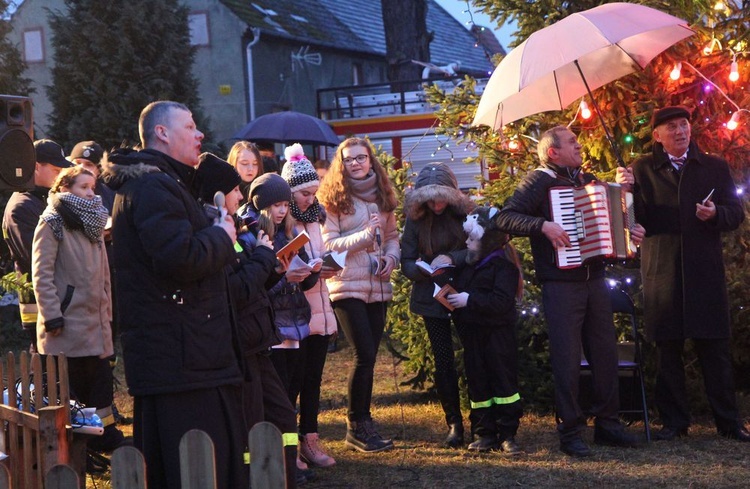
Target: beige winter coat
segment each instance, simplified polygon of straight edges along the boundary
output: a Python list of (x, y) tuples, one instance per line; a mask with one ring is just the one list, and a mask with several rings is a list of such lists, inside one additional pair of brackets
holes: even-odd
[(393, 294), (389, 277), (382, 278), (378, 275), (373, 274), (373, 269), (377, 265), (379, 256), (390, 257), (397, 268), (400, 258), (400, 250), (394, 212), (380, 212), (381, 225), (382, 247), (378, 247), (375, 235), (368, 230), (369, 215), (365, 201), (354, 198), (354, 213), (338, 215), (329, 211), (323, 230), (323, 238), (327, 250), (340, 251), (348, 250), (345, 266), (337, 275), (327, 280), (331, 301), (349, 298), (359, 299), (367, 303), (390, 301)]
[[(32, 280), (39, 310), (37, 322), (37, 341), (40, 353), (56, 355), (62, 353), (69, 357), (97, 356), (104, 359), (113, 354), (110, 274), (104, 242), (93, 243), (81, 232), (65, 229), (61, 242), (55, 238), (51, 227), (44, 221), (40, 220), (34, 235), (32, 251)], [(55, 337), (45, 330), (45, 321), (64, 317), (63, 333)]]
[[(336, 333), (337, 329), (336, 319), (330, 304), (328, 287), (325, 280), (319, 279), (313, 287), (305, 291), (305, 295), (310, 305), (311, 311), (310, 329), (312, 335), (330, 335)], [(310, 259), (317, 258), (322, 258), (326, 250), (323, 240), (321, 226), (318, 222), (312, 223), (307, 223), (296, 220), (295, 227), (298, 232), (305, 230), (310, 237), (310, 241), (305, 246), (305, 250)]]

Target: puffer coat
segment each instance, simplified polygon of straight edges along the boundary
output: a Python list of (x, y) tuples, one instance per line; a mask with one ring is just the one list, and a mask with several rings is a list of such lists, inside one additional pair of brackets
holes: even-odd
[[(310, 328), (310, 335), (330, 335), (336, 333), (337, 329), (336, 319), (330, 304), (329, 293), (326, 280), (319, 279), (313, 287), (305, 291), (305, 295), (309, 303), (311, 311)], [(325, 253), (325, 246), (322, 235), (322, 226), (325, 221), (325, 212), (320, 204), (315, 204), (320, 206), (320, 222), (310, 223), (296, 221), (294, 229), (298, 232), (305, 231), (310, 237), (310, 242), (306, 244), (304, 248), (310, 259), (321, 258)]]
[(382, 244), (378, 246), (375, 235), (368, 228), (370, 214), (366, 202), (353, 196), (354, 210), (352, 214), (335, 214), (329, 211), (323, 230), (323, 239), (328, 250), (341, 252), (347, 250), (345, 267), (335, 276), (327, 280), (331, 300), (335, 302), (340, 299), (353, 298), (369, 303), (391, 301), (393, 294), (392, 284), (389, 277), (381, 277), (373, 273), (378, 265), (379, 256), (390, 257), (397, 266), (400, 260), (400, 249), (394, 212), (380, 212), (382, 227)]

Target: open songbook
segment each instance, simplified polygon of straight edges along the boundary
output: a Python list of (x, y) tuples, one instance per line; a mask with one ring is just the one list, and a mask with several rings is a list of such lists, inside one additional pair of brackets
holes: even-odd
[(419, 260), (415, 262), (417, 267), (423, 272), (427, 274), (428, 276), (433, 277), (440, 275), (456, 267), (452, 264), (446, 264), (433, 267), (425, 261)]
[(287, 272), (296, 270), (301, 269), (311, 271), (318, 263), (322, 262), (322, 258), (316, 258), (312, 259), (309, 263), (304, 262), (299, 256), (300, 255), (295, 255), (291, 260), (287, 269)]
[(347, 251), (337, 252), (333, 251), (326, 253), (323, 257), (323, 266), (330, 268), (336, 271), (340, 270), (344, 268), (346, 259)]
[(433, 297), (451, 311), (455, 309), (448, 301), (446, 296), (450, 294), (456, 294), (457, 292), (450, 284), (446, 284), (441, 287), (439, 285), (435, 284), (434, 292)]
[(290, 259), (307, 243), (310, 241), (309, 235), (304, 231), (302, 231), (284, 246), (276, 252), (276, 256), (279, 258), (286, 256)]

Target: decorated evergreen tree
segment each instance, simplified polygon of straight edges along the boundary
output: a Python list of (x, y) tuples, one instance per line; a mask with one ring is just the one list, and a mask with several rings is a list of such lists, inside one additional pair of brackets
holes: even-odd
[[(650, 116), (654, 109), (668, 105), (684, 104), (695, 109), (692, 121), (694, 139), (703, 151), (715, 154), (729, 161), (740, 194), (746, 190), (750, 176), (747, 164), (750, 150), (750, 95), (747, 90), (750, 76), (750, 50), (748, 46), (750, 7), (747, 2), (728, 2), (677, 0), (669, 4), (659, 1), (638, 2), (687, 20), (696, 34), (661, 54), (642, 71), (619, 79), (593, 92), (627, 164), (652, 150)], [(583, 119), (577, 116), (577, 102), (563, 111), (538, 114), (505, 126), (502, 131), (470, 127), (480, 96), (475, 91), (475, 80), (468, 78), (449, 95), (434, 87), (428, 90), (429, 101), (440, 106), (437, 112), (440, 123), (437, 132), (454, 144), (466, 144), (477, 148), (484, 172), (478, 197), (480, 202), (502, 204), (512, 193), (525, 174), (537, 166), (536, 139), (548, 127), (573, 122), (572, 129), (578, 133), (583, 149), (585, 168), (606, 181), (613, 181), (616, 159), (599, 121), (594, 117)], [(519, 331), (522, 395), (537, 407), (550, 407), (551, 379), (546, 373), (548, 353), (543, 318), (538, 314), (541, 301), (527, 239), (516, 238), (514, 242), (524, 255), (526, 290)], [(750, 296), (750, 219), (746, 219), (739, 231), (726, 234), (724, 250), (733, 326), (732, 354), (738, 373), (750, 369), (750, 314), (747, 303)], [(584, 0), (574, 1), (472, 0), (473, 7), (497, 19), (499, 24), (512, 20), (518, 27), (513, 45), (518, 45), (532, 33), (569, 15), (608, 2)], [(610, 266), (609, 275), (638, 299), (638, 261)], [(739, 388), (750, 389), (750, 379), (739, 374), (736, 378)], [(682, 68), (680, 76), (669, 77), (679, 62)], [(698, 373), (689, 368), (688, 374), (694, 382)], [(736, 60), (737, 75), (730, 75)], [(745, 198), (746, 215), (750, 207)], [(694, 358), (688, 357), (685, 364), (690, 364)]]
[(51, 137), (68, 146), (83, 139), (95, 139), (106, 148), (138, 142), (137, 121), (141, 110), (152, 101), (166, 99), (184, 103), (192, 110), (199, 128), (205, 133), (208, 128), (200, 115), (197, 81), (192, 73), (194, 50), (191, 46), (187, 19), (188, 9), (178, 0), (153, 1), (145, 0), (114, 0), (105, 2), (94, 0), (65, 0), (66, 11), (51, 12), (54, 53), (53, 83), (47, 90), (54, 109), (51, 118)]

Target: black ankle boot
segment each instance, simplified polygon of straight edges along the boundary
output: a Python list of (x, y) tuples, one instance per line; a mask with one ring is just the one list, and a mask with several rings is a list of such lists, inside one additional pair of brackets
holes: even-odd
[(464, 445), (464, 428), (461, 421), (449, 424), (449, 431), (444, 443), (450, 448), (458, 448)]
[(357, 422), (349, 421), (345, 443), (347, 447), (363, 452), (370, 452), (370, 453), (393, 449), (393, 444), (392, 440), (382, 438), (375, 428), (372, 419)]

